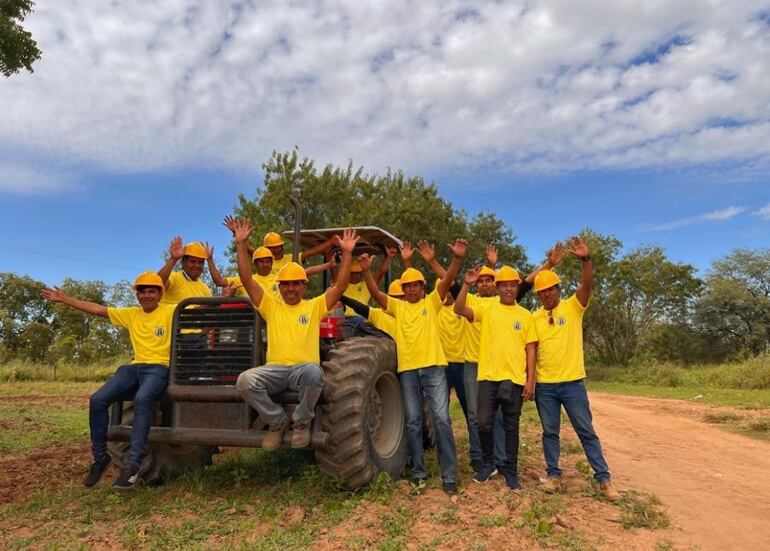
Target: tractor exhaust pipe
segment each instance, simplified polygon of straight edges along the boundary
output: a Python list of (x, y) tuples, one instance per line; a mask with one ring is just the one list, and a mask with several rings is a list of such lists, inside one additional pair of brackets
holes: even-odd
[(301, 204), (298, 198), (292, 195), (289, 195), (289, 199), (295, 210), (293, 233), (292, 261), (299, 263), (300, 261), (300, 234), (302, 223), (302, 219)]

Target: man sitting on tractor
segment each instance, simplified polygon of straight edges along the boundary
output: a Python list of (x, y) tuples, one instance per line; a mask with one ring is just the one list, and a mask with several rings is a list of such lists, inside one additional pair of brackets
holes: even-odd
[(289, 421), (283, 407), (273, 402), (269, 395), (289, 389), (298, 392), (300, 402), (292, 414), (293, 428), (291, 443), (292, 448), (304, 448), (310, 444), (310, 423), (314, 417), (315, 405), (321, 393), (323, 373), (320, 366), (319, 341), (320, 320), (340, 299), (349, 281), (352, 253), (358, 239), (356, 232), (349, 229), (345, 230), (342, 237), (335, 236), (335, 243), (342, 251), (340, 270), (336, 285), (331, 287), (322, 295), (310, 300), (302, 299), (308, 283), (307, 276), (302, 266), (294, 262), (287, 263), (276, 276), (281, 299), (274, 298), (252, 279), (247, 244), (251, 229), (250, 223), (246, 219), (233, 221), (228, 224), (236, 239), (237, 261), (240, 279), (254, 306), (269, 326), (266, 364), (242, 372), (235, 385), (244, 400), (259, 413), (261, 419), (269, 425), (269, 431), (261, 446), (268, 451), (280, 447)]

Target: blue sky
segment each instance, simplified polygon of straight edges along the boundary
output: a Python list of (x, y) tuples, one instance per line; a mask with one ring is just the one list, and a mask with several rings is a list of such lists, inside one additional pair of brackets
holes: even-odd
[(437, 183), (443, 196), (468, 211), (491, 210), (511, 225), (533, 259), (554, 241), (587, 226), (619, 237), (627, 247), (661, 244), (675, 260), (706, 270), (710, 262), (737, 247), (767, 247), (770, 242), (770, 28), (770, 2), (685, 0), (673, 3), (533, 1), (500, 3), (424, 1), (418, 5), (395, 2), (374, 7), (363, 3), (208, 3), (176, 0), (149, 7), (146, 2), (39, 3), (26, 23), (45, 52), (34, 73), (0, 81), (0, 104), (6, 107), (0, 137), (0, 269), (55, 283), (67, 276), (113, 282), (159, 264), (161, 252), (173, 235), (209, 241), (222, 253), (229, 237), (220, 224), (241, 191), (250, 198), (261, 180), (260, 164), (275, 150), (298, 149), (321, 164), (354, 162), (373, 173), (392, 167)]

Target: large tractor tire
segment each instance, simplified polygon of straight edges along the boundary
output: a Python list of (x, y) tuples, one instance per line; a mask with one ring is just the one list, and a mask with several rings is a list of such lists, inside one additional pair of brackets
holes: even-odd
[(342, 342), (330, 352), (329, 360), (323, 364), (324, 374), (324, 393), (327, 403), (321, 410), (321, 424), (330, 435), (328, 445), (315, 453), (323, 472), (341, 479), (346, 487), (354, 489), (364, 486), (380, 472), (386, 472), (393, 478), (401, 477), (406, 464), (407, 449), (404, 402), (396, 373), (397, 363), (394, 341), (388, 339), (373, 337), (356, 337)]
[[(148, 443), (147, 450), (139, 471), (145, 484), (154, 485), (163, 483), (188, 472), (213, 464), (212, 457), (218, 450), (216, 446), (189, 445), (177, 445), (162, 443)], [(108, 446), (108, 452), (116, 466), (121, 469), (125, 468), (130, 443), (126, 441), (109, 441)], [(122, 425), (131, 425), (133, 418), (133, 403), (125, 403), (123, 408)]]

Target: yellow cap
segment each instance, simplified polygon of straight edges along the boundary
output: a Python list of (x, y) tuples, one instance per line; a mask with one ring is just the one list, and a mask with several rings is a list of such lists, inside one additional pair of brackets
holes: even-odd
[(479, 275), (479, 277), (488, 276), (495, 278), (496, 276), (495, 271), (491, 268), (489, 266), (485, 266), (480, 270)]
[(418, 270), (410, 267), (405, 270), (402, 274), (400, 278), (401, 285), (415, 282), (421, 282), (424, 284), (426, 281), (422, 273)]
[(515, 281), (515, 282), (520, 283), (521, 279), (517, 271), (513, 268), (509, 266), (504, 266), (500, 268), (495, 276), (495, 283)]
[(353, 260), (351, 264), (350, 272), (362, 272), (363, 270), (359, 261), (357, 260)]
[(263, 246), (256, 249), (252, 256), (252, 260), (254, 261), (258, 259), (267, 258), (274, 259), (273, 255), (268, 248)]
[(300, 264), (293, 262), (288, 262), (278, 273), (276, 279), (277, 282), (292, 281), (308, 281), (306, 273), (304, 269)]
[(534, 286), (534, 291), (539, 292), (559, 284), (561, 283), (559, 276), (554, 272), (550, 270), (542, 270), (535, 275)]
[(160, 276), (154, 271), (148, 270), (138, 275), (133, 286), (133, 289), (136, 290), (138, 286), (156, 286), (162, 289), (164, 288), (163, 282)]
[(266, 247), (273, 247), (283, 245), (284, 241), (278, 233), (273, 232), (269, 232), (264, 236), (263, 245)]
[(401, 279), (397, 279), (392, 281), (388, 289), (388, 295), (395, 297), (399, 297), (404, 296), (404, 294), (401, 283)]
[(190, 256), (203, 259), (208, 259), (208, 253), (205, 247), (199, 242), (191, 242), (185, 246), (183, 252), (185, 256)]

